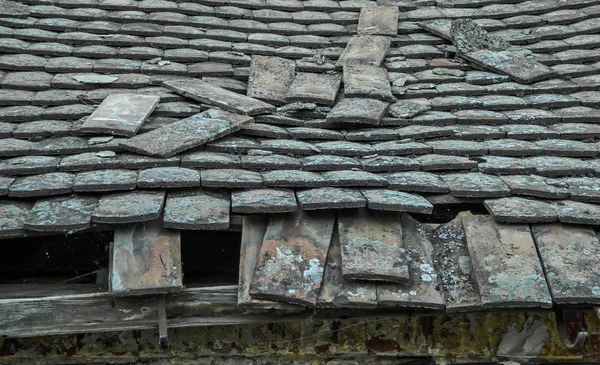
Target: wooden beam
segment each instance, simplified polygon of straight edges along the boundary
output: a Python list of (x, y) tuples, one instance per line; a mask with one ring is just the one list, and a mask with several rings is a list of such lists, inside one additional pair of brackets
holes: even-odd
[(119, 227), (115, 231), (110, 264), (110, 280), (109, 291), (117, 295), (133, 295), (163, 293), (182, 290), (182, 278), (180, 231), (167, 229), (163, 227), (161, 218), (153, 221)]

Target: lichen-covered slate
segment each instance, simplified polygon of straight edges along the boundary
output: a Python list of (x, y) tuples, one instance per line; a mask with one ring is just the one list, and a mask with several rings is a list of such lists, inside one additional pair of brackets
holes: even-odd
[(263, 183), (263, 177), (257, 172), (239, 169), (211, 169), (201, 171), (201, 183), (204, 187), (227, 188), (244, 188), (249, 189), (262, 187)]
[(342, 78), (340, 74), (336, 73), (330, 74), (321, 74), (304, 72), (300, 72), (295, 77), (289, 88), (285, 98), (285, 102), (303, 102), (320, 104), (330, 106), (334, 105), (338, 92)]
[(433, 248), (428, 236), (428, 228), (419, 223), (408, 215), (403, 213), (401, 218), (404, 248), (409, 259), (410, 282), (404, 284), (400, 283), (394, 284), (378, 284), (377, 289), (378, 306), (393, 306), (423, 308), (437, 310), (444, 308), (445, 302), (441, 290), (440, 280), (433, 264)]
[(449, 188), (446, 182), (438, 175), (432, 173), (417, 171), (408, 171), (406, 172), (389, 173), (381, 175), (388, 181), (390, 188), (397, 189), (403, 191), (430, 193), (445, 193), (449, 192)]
[(254, 190), (245, 190), (233, 192), (231, 196), (231, 206), (232, 212), (239, 213), (284, 213), (293, 212), (298, 209), (295, 196), (294, 191), (286, 189), (256, 189)]
[(389, 103), (375, 99), (363, 98), (345, 98), (338, 102), (327, 115), (327, 122), (336, 123), (354, 123), (379, 124), (381, 120), (387, 111)]
[(20, 236), (25, 232), (24, 223), (30, 210), (34, 204), (27, 201), (5, 200), (0, 200), (0, 237), (4, 238)]
[(535, 307), (548, 308), (552, 306), (552, 300), (536, 250), (529, 226), (525, 225), (508, 225), (495, 223), (492, 217), (485, 215), (473, 215), (469, 213), (463, 213), (462, 220), (469, 251), (479, 292), (483, 306), (489, 308), (511, 308)]
[(528, 84), (555, 76), (556, 72), (552, 68), (530, 59), (519, 56), (512, 52), (508, 51), (479, 50), (464, 54), (461, 56), (477, 65), (508, 76), (515, 81), (521, 83)]
[(364, 280), (398, 282), (407, 282), (410, 278), (408, 264), (408, 259), (402, 238), (402, 228), (399, 214), (379, 212), (366, 209), (342, 211), (338, 212), (338, 233), (341, 250), (342, 272), (343, 278), (349, 280)]
[(80, 128), (80, 132), (97, 133), (102, 133), (127, 136), (131, 137), (135, 135), (141, 126), (148, 118), (150, 114), (154, 111), (160, 100), (160, 96), (130, 93), (114, 93), (107, 96), (104, 100), (87, 119)]
[(371, 35), (396, 36), (398, 32), (398, 19), (399, 9), (395, 6), (375, 6), (371, 7), (363, 7), (361, 10), (358, 23), (357, 34), (362, 35)]
[(165, 227), (174, 229), (189, 230), (223, 230), (229, 228), (230, 222), (230, 197), (228, 193), (210, 190), (195, 189), (191, 190), (170, 191), (167, 197), (165, 206), (163, 219)]
[(91, 227), (92, 213), (96, 207), (98, 199), (93, 197), (73, 195), (68, 196), (38, 200), (29, 213), (24, 223), (24, 227), (29, 230), (51, 232), (74, 231), (85, 229)]
[(361, 97), (378, 99), (389, 102), (395, 102), (396, 99), (392, 93), (391, 85), (385, 68), (369, 64), (359, 63), (346, 63), (343, 67), (344, 93), (345, 97), (350, 98), (361, 98)]
[(206, 117), (202, 114), (197, 114), (190, 117), (143, 134), (138, 135), (119, 144), (123, 149), (144, 155), (163, 157), (163, 158), (170, 157), (178, 153), (204, 144), (229, 134), (240, 129), (242, 125), (251, 121), (250, 117), (240, 119), (236, 117), (229, 118), (224, 115), (220, 118), (214, 118)]
[(338, 236), (338, 230), (334, 229), (330, 247), (328, 253), (324, 273), (322, 285), (317, 302), (317, 306), (322, 307), (329, 308), (333, 307), (338, 308), (369, 308), (376, 307), (377, 301), (375, 283), (363, 282), (344, 279), (342, 275), (342, 260), (340, 244)]
[(252, 297), (262, 299), (269, 299), (315, 307), (321, 286), (326, 258), (332, 235), (335, 217), (328, 212), (308, 212), (300, 211), (279, 216), (272, 216), (264, 238), (254, 276), (251, 283), (249, 292)]
[(569, 200), (564, 200), (554, 205), (559, 221), (563, 223), (594, 225), (600, 225), (600, 205), (573, 201)]
[(9, 188), (14, 181), (15, 181), (15, 178), (10, 177), (6, 177), (0, 176), (0, 196), (3, 196), (8, 195)]
[(192, 169), (177, 167), (158, 167), (139, 171), (138, 175), (137, 184), (139, 188), (179, 188), (196, 187), (200, 186), (200, 172), (196, 170)]
[(481, 307), (481, 301), (479, 296), (467, 245), (465, 233), (462, 224), (462, 214), (459, 214), (456, 218), (449, 222), (442, 225), (433, 231), (431, 235), (431, 240), (434, 250), (434, 261), (435, 267), (439, 270), (442, 281), (447, 312), (456, 312), (473, 310)]
[(540, 224), (532, 225), (531, 230), (541, 258), (554, 302), (558, 304), (589, 304), (596, 305), (600, 304), (600, 243), (594, 230), (590, 227), (585, 227), (557, 223), (553, 224)]
[(298, 190), (296, 192), (298, 202), (302, 210), (331, 209), (358, 208), (367, 206), (366, 200), (358, 189), (326, 187), (312, 189)]
[(433, 205), (424, 198), (420, 196), (399, 191), (384, 189), (361, 189), (362, 194), (367, 200), (367, 207), (374, 210), (393, 211), (426, 214), (431, 214), (433, 210)]
[(276, 57), (253, 55), (250, 68), (247, 96), (267, 102), (275, 105), (279, 105), (285, 103), (286, 95), (295, 75), (295, 64), (292, 60)]
[(565, 199), (569, 197), (568, 183), (560, 180), (543, 177), (535, 175), (509, 175), (500, 177), (510, 189), (513, 195), (523, 195), (537, 197), (547, 199)]
[(482, 50), (503, 51), (507, 50), (510, 45), (504, 39), (494, 35), (489, 34), (486, 30), (471, 19), (460, 19), (452, 21), (449, 31), (449, 34), (458, 51), (462, 54), (470, 52)]
[(118, 169), (110, 169), (108, 170), (98, 170), (81, 172), (76, 175), (73, 185), (73, 191), (78, 192), (97, 192), (106, 191), (129, 190), (136, 189), (138, 172), (137, 171)]
[(459, 197), (474, 198), (484, 198), (501, 197), (510, 195), (510, 190), (506, 184), (498, 177), (481, 173), (462, 173), (460, 174), (450, 174), (442, 176), (443, 179), (449, 187), (451, 195)]
[(106, 194), (102, 196), (96, 208), (93, 213), (93, 218), (94, 222), (111, 224), (143, 222), (157, 219), (161, 214), (165, 198), (165, 190), (153, 191), (136, 190), (132, 192), (116, 193)]
[(115, 229), (110, 264), (110, 292), (116, 295), (137, 295), (155, 293), (165, 293), (181, 290), (183, 285), (182, 280), (181, 245), (180, 232), (176, 230), (170, 230), (163, 227), (162, 221), (158, 219), (133, 225), (122, 226)]
[(484, 201), (484, 205), (488, 211), (497, 222), (506, 223), (539, 223), (554, 222), (558, 219), (556, 206), (550, 203), (544, 201), (517, 197), (506, 197), (498, 199), (489, 199)]
[(358, 35), (352, 37), (348, 42), (342, 54), (336, 62), (336, 67), (342, 67), (344, 64), (358, 62), (368, 63), (376, 66), (380, 66), (389, 50), (392, 38), (383, 36), (373, 35)]
[(273, 106), (262, 101), (215, 86), (200, 80), (195, 79), (191, 80), (170, 80), (163, 83), (163, 86), (184, 96), (204, 103), (218, 107), (230, 112), (248, 115), (254, 115), (274, 112), (276, 108)]
[(27, 197), (46, 196), (72, 193), (75, 175), (70, 173), (56, 172), (55, 173), (51, 173), (21, 177), (15, 180), (9, 188), (9, 196), (14, 197)]

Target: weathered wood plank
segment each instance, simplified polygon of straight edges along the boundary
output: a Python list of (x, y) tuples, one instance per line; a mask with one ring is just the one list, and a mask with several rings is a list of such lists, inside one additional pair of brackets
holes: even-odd
[(327, 257), (322, 285), (317, 304), (318, 306), (327, 307), (334, 307), (338, 308), (347, 307), (363, 308), (376, 307), (377, 303), (376, 283), (363, 282), (346, 280), (342, 277), (342, 257), (338, 229), (334, 229), (331, 243)]
[(481, 307), (481, 301), (473, 274), (473, 270), (471, 261), (462, 224), (462, 212), (453, 220), (440, 226), (433, 231), (431, 240), (434, 250), (434, 261), (442, 279), (444, 295), (446, 300), (446, 312), (455, 312), (473, 310)]
[(242, 235), (241, 242), (239, 272), (238, 299), (238, 305), (243, 306), (256, 308), (273, 309), (289, 311), (301, 311), (305, 309), (301, 306), (297, 306), (270, 300), (264, 300), (252, 298), (249, 293), (251, 283), (255, 270), (263, 240), (268, 226), (269, 218), (265, 215), (254, 214), (243, 217)]
[(462, 219), (470, 255), (483, 307), (505, 308), (524, 307), (552, 307), (552, 300), (550, 294), (536, 250), (531, 233), (528, 225), (499, 224), (494, 222), (493, 217), (486, 215), (473, 215), (469, 213), (464, 213)]
[(134, 295), (152, 293), (163, 293), (177, 291), (182, 289), (181, 249), (180, 232), (176, 230), (170, 230), (163, 227), (162, 220), (159, 219), (138, 224), (120, 227), (115, 230), (110, 263), (110, 290), (113, 294), (124, 295)]
[(600, 243), (594, 230), (590, 227), (558, 224), (540, 224), (532, 225), (532, 233), (540, 255), (554, 302), (558, 304), (600, 304)]
[(440, 281), (438, 275), (433, 266), (433, 248), (428, 236), (428, 227), (421, 224), (405, 213), (401, 217), (404, 247), (410, 257), (409, 268), (411, 278), (409, 284), (379, 284), (377, 287), (377, 297), (379, 306), (396, 306), (435, 309), (444, 309), (445, 302), (441, 292)]
[(410, 279), (407, 257), (402, 240), (402, 227), (399, 213), (380, 212), (364, 209), (354, 210), (340, 211), (338, 216), (339, 239), (341, 248), (342, 272), (343, 277), (348, 280), (370, 280), (400, 282), (404, 282)]
[(250, 295), (259, 299), (269, 299), (310, 306), (315, 306), (321, 285), (327, 253), (329, 248), (335, 219), (334, 215), (329, 212), (314, 212), (298, 211), (298, 212), (277, 216), (272, 216), (263, 241), (259, 256), (259, 260), (250, 287)]
[(11, 299), (39, 298), (48, 297), (56, 297), (70, 295), (75, 295), (101, 293), (107, 291), (106, 285), (88, 284), (0, 284), (0, 300)]

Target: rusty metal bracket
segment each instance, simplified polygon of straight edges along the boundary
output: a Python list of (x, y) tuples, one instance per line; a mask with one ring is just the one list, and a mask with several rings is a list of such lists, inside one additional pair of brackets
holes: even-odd
[(159, 346), (164, 349), (169, 347), (168, 336), (167, 325), (166, 310), (165, 295), (162, 295), (158, 300), (158, 316), (159, 338)]
[(582, 348), (587, 338), (588, 334), (587, 332), (578, 332), (574, 342), (572, 342), (567, 332), (564, 320), (564, 311), (562, 307), (557, 307), (555, 313), (556, 322), (558, 333), (563, 343), (567, 349), (572, 350), (577, 350)]

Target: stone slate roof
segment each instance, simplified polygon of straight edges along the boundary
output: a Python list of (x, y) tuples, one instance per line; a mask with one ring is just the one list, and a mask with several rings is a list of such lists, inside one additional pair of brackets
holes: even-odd
[[(595, 225), (600, 224), (600, 34), (600, 0), (379, 0), (193, 0), (25, 0), (0, 2), (0, 238), (85, 229), (95, 225), (141, 222), (161, 218), (165, 227), (180, 229), (227, 229), (231, 213), (280, 213), (308, 210), (352, 208), (427, 214), (439, 203), (482, 202), (496, 223), (561, 223)], [(151, 113), (144, 124), (122, 126), (122, 133), (107, 134), (89, 117), (110, 94), (125, 106), (124, 93), (158, 97), (141, 98), (131, 107)]]

